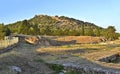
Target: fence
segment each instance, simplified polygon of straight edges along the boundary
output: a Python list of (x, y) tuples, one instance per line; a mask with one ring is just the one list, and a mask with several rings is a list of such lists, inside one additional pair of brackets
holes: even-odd
[(6, 48), (15, 44), (18, 43), (18, 37), (12, 37), (12, 38), (4, 40), (0, 40), (0, 49)]

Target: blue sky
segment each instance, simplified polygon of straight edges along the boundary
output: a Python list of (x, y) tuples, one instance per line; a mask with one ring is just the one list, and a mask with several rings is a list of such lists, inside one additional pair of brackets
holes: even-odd
[(120, 0), (0, 0), (0, 23), (4, 23), (6, 24), (25, 19), (29, 19), (33, 17), (34, 15), (39, 14), (45, 14), (54, 16), (55, 15), (62, 15), (72, 17), (81, 20), (94, 23), (97, 25), (105, 28), (110, 25), (115, 26), (115, 27), (119, 33), (120, 31), (120, 20)]

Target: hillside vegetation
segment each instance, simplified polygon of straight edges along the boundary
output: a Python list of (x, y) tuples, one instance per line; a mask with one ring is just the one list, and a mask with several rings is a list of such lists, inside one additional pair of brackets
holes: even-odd
[(34, 17), (28, 20), (19, 21), (11, 24), (8, 24), (7, 26), (10, 30), (12, 33), (19, 34), (35, 35), (43, 35), (58, 36), (103, 36), (107, 38), (108, 39), (113, 40), (117, 38), (118, 38), (118, 34), (114, 32), (117, 30), (113, 27), (115, 26), (110, 26), (107, 28), (106, 29), (98, 26), (93, 23), (86, 22), (72, 18), (67, 17), (63, 16), (56, 16), (40, 15), (35, 15)]
[(10, 29), (3, 24), (0, 24), (0, 40), (5, 38), (3, 37), (6, 36), (10, 35), (11, 31), (10, 33)]

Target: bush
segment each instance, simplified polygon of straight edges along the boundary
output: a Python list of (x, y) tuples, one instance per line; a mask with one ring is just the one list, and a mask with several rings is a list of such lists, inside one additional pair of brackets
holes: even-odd
[(56, 72), (54, 73), (58, 73), (62, 71), (63, 69), (64, 71), (64, 67), (62, 65), (52, 64), (47, 65), (50, 66), (48, 67)]

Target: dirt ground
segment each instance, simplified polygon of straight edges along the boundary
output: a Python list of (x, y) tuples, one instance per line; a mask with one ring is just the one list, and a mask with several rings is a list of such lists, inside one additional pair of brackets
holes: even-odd
[[(12, 66), (16, 66), (20, 68), (22, 70), (22, 74), (53, 74), (53, 70), (52, 70), (44, 63), (61, 64), (71, 64), (79, 66), (88, 66), (94, 68), (102, 68), (108, 70), (116, 70), (120, 69), (120, 64), (108, 63), (98, 61), (99, 59), (110, 55), (115, 54), (120, 52), (120, 40), (109, 42), (103, 43), (105, 42), (93, 44), (70, 44), (66, 42), (62, 43), (64, 42), (55, 41), (55, 39), (49, 40), (50, 39), (46, 40), (45, 37), (43, 41), (37, 45), (32, 45), (24, 42), (20, 42), (16, 47), (9, 51), (4, 53), (0, 54), (0, 74), (17, 74), (11, 68)], [(49, 43), (49, 45), (42, 45), (45, 43)]]
[(13, 49), (7, 52), (0, 54), (0, 74), (16, 74), (16, 72), (10, 68), (13, 66), (16, 66), (20, 68), (22, 70), (21, 74), (52, 74), (53, 71), (50, 69), (49, 68), (45, 63), (40, 61), (36, 61), (37, 55), (34, 51), (39, 47), (35, 46), (29, 44), (23, 43), (19, 43), (19, 45)]
[(73, 40), (77, 42), (75, 43), (96, 43), (100, 42), (105, 41), (105, 38), (104, 37), (100, 37), (86, 36), (62, 36), (60, 37), (56, 37), (55, 40), (60, 41), (73, 41)]

